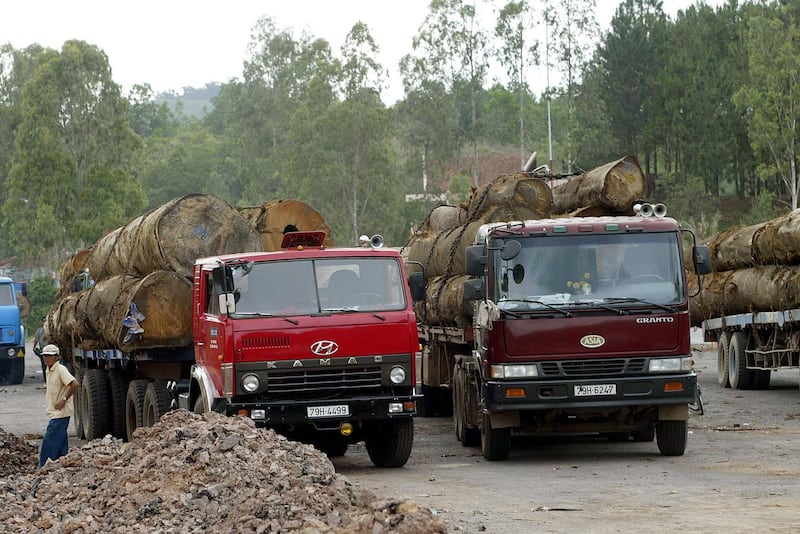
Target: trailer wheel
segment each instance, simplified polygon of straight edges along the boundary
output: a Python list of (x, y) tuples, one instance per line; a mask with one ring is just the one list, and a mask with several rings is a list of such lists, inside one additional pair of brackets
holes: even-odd
[(8, 375), (7, 379), (9, 384), (12, 385), (22, 384), (24, 378), (25, 366), (24, 357), (17, 357), (9, 361), (8, 370)]
[(378, 468), (389, 468), (402, 467), (407, 461), (410, 455), (413, 444), (414, 430), (413, 419), (409, 417), (398, 419), (392, 419), (374, 426), (365, 440), (365, 446), (372, 463)]
[(134, 380), (129, 383), (126, 399), (126, 429), (127, 441), (132, 441), (134, 431), (143, 426), (144, 399), (149, 380)]
[(769, 389), (771, 378), (772, 371), (768, 369), (769, 370), (757, 370), (753, 371), (753, 388), (758, 390)]
[(747, 338), (745, 334), (737, 331), (732, 334), (730, 342), (730, 346), (728, 354), (729, 358), (729, 378), (731, 388), (743, 390), (752, 388), (753, 382), (753, 372), (745, 366), (747, 362), (745, 352), (747, 345)]
[(509, 428), (494, 429), (491, 425), (491, 416), (487, 413), (483, 413), (483, 424), (481, 430), (481, 443), (482, 453), (485, 459), (489, 461), (502, 461), (507, 460), (510, 452), (511, 433)]
[(467, 377), (464, 368), (458, 364), (454, 364), (453, 377), (452, 399), (454, 428), (457, 439), (466, 447), (476, 446), (480, 444), (480, 435), (478, 429), (470, 428), (467, 417), (466, 386)]
[(111, 430), (111, 416), (109, 408), (109, 393), (108, 382), (105, 370), (101, 369), (87, 369), (83, 381), (84, 386), (83, 399), (85, 410), (84, 432), (87, 440), (91, 441), (109, 434)]
[(172, 402), (170, 393), (166, 388), (166, 381), (152, 381), (148, 385), (145, 393), (143, 407), (143, 426), (150, 427), (157, 423), (162, 416), (172, 409)]
[(129, 384), (129, 380), (126, 373), (120, 369), (109, 369), (109, 380), (111, 400), (111, 404), (113, 435), (118, 438), (123, 440), (127, 440), (126, 410), (126, 400)]
[(660, 421), (656, 423), (656, 437), (658, 449), (663, 456), (680, 456), (684, 454), (686, 448), (688, 435), (688, 425), (686, 420), (681, 420), (677, 421)]
[(85, 435), (84, 422), (86, 417), (86, 413), (83, 398), (83, 378), (85, 374), (85, 370), (79, 366), (75, 370), (75, 377), (79, 387), (75, 392), (74, 397), (74, 420), (76, 435), (81, 440), (86, 439)]
[(723, 331), (718, 338), (717, 347), (717, 380), (720, 387), (726, 388), (730, 388), (729, 369), (729, 354), (730, 337), (728, 332)]

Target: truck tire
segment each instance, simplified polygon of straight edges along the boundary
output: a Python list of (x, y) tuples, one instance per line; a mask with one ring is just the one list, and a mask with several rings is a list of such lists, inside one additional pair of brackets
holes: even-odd
[(658, 449), (663, 456), (680, 456), (684, 454), (686, 447), (688, 435), (688, 425), (686, 420), (681, 420), (677, 421), (660, 421), (656, 423), (656, 438)]
[(655, 431), (655, 426), (652, 422), (644, 428), (640, 430), (631, 432), (631, 436), (635, 442), (650, 442), (654, 441), (656, 432)]
[(74, 395), (74, 424), (77, 437), (82, 440), (86, 439), (85, 434), (84, 423), (86, 416), (85, 407), (83, 401), (83, 378), (85, 374), (85, 370), (79, 366), (75, 370), (75, 375), (74, 375), (79, 386)]
[(510, 453), (511, 433), (509, 428), (494, 429), (491, 425), (491, 418), (488, 413), (484, 413), (483, 418), (483, 424), (481, 430), (481, 447), (484, 458), (489, 461), (502, 461), (507, 460)]
[(372, 463), (378, 468), (391, 468), (402, 467), (407, 461), (412, 450), (414, 433), (414, 422), (412, 418), (407, 417), (399, 419), (392, 419), (374, 426), (365, 440), (365, 446)]
[(729, 369), (729, 354), (728, 356), (730, 341), (729, 332), (723, 331), (720, 335), (717, 342), (717, 380), (720, 387), (726, 388), (730, 388)]
[(84, 432), (87, 440), (91, 441), (103, 437), (111, 432), (111, 414), (109, 408), (110, 399), (107, 375), (104, 369), (87, 369), (84, 378), (83, 404), (85, 408)]
[(729, 346), (729, 378), (731, 388), (740, 390), (751, 389), (753, 385), (753, 371), (746, 368), (747, 358), (746, 360), (745, 350), (747, 346), (747, 336), (742, 332), (737, 331), (732, 334)]
[(770, 370), (754, 370), (753, 373), (753, 388), (759, 390), (769, 389), (771, 379), (772, 371)]
[(458, 363), (454, 365), (453, 376), (452, 400), (454, 428), (457, 439), (466, 447), (476, 446), (480, 444), (480, 434), (478, 429), (469, 427), (467, 413), (467, 407), (469, 404), (466, 399), (467, 391), (466, 382), (467, 384), (466, 370)]
[(129, 384), (126, 399), (126, 431), (127, 441), (132, 441), (134, 431), (143, 426), (144, 399), (149, 380), (132, 380)]
[(8, 375), (7, 380), (10, 385), (15, 385), (22, 384), (24, 379), (25, 367), (24, 357), (16, 357), (9, 361), (8, 370)]
[(126, 373), (120, 369), (109, 369), (109, 380), (111, 401), (112, 423), (113, 436), (123, 440), (127, 440), (126, 409), (126, 400), (129, 383), (129, 379)]
[(166, 388), (166, 382), (159, 380), (150, 382), (147, 387), (144, 398), (143, 409), (143, 426), (150, 427), (159, 421), (162, 416), (172, 409), (172, 401), (170, 393)]

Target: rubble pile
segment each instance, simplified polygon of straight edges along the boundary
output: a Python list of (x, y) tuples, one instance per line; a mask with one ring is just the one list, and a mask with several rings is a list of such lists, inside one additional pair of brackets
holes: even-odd
[(35, 471), (38, 465), (38, 452), (36, 447), (28, 443), (23, 439), (5, 431), (4, 429), (0, 427), (0, 478), (5, 478), (11, 475), (24, 474), (31, 473)]
[(291, 441), (271, 430), (257, 429), (250, 419), (209, 413), (200, 415), (178, 410), (167, 413), (154, 427), (137, 429), (130, 444), (108, 436), (91, 442), (33, 474), (0, 480), (0, 491), (4, 496), (4, 505), (0, 511), (0, 525), (13, 531), (32, 530), (89, 533), (115, 531), (138, 532), (247, 532), (394, 533), (444, 532), (444, 526), (429, 510), (408, 499), (381, 499), (352, 485), (345, 477), (338, 475), (328, 458), (311, 446)]

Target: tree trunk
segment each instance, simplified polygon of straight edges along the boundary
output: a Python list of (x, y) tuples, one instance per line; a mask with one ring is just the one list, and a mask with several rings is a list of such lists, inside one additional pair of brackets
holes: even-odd
[(558, 213), (567, 213), (577, 209), (589, 206), (604, 206), (620, 213), (630, 213), (633, 202), (643, 197), (646, 181), (638, 162), (634, 156), (627, 156), (620, 159), (589, 171), (572, 179), (553, 190), (553, 212)]
[(307, 204), (299, 200), (287, 199), (267, 202), (260, 206), (237, 208), (256, 231), (260, 234), (263, 251), (276, 251), (280, 249), (284, 231), (288, 225), (292, 225), (300, 231), (326, 231), (325, 245), (329, 247), (333, 246), (333, 240), (332, 231), (320, 213)]

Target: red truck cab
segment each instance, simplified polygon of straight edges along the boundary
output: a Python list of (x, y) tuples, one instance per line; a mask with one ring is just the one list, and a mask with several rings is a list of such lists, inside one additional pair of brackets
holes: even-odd
[(407, 462), (413, 443), (413, 417), (416, 413), (415, 358), (419, 350), (416, 321), (407, 284), (404, 264), (397, 251), (384, 248), (324, 248), (322, 232), (293, 232), (285, 235), (282, 251), (237, 254), (197, 260), (194, 268), (193, 327), (196, 360), (184, 402), (197, 412), (212, 411), (249, 417), (259, 426), (271, 427), (290, 437), (312, 443), (331, 456), (343, 455), (348, 444), (363, 440), (372, 461), (378, 467), (399, 467)]

